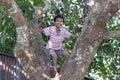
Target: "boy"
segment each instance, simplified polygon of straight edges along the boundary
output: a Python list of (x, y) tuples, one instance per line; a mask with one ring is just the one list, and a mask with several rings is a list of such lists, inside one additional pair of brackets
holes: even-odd
[[(55, 78), (57, 76), (61, 76), (64, 68), (70, 57), (68, 53), (62, 48), (62, 40), (63, 42), (64, 38), (68, 38), (72, 37), (74, 38), (77, 36), (75, 35), (74, 35), (67, 31), (66, 29), (62, 28), (62, 26), (64, 22), (64, 17), (61, 15), (59, 14), (55, 16), (54, 19), (55, 26), (48, 27), (43, 29), (31, 30), (28, 31), (35, 32), (43, 32), (46, 36), (50, 36), (50, 40), (49, 38), (47, 45), (46, 46), (46, 53), (47, 51), (49, 55), (50, 54), (52, 58), (52, 63), (54, 70), (55, 74)], [(61, 56), (65, 57), (65, 61), (63, 63), (59, 73), (58, 74), (57, 63), (57, 59), (63, 57)]]

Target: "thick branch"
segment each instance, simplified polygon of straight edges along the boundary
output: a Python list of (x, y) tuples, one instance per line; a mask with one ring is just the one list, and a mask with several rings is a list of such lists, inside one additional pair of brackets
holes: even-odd
[(93, 7), (92, 5), (92, 9), (90, 15), (91, 16), (93, 16), (91, 18), (93, 19), (96, 18), (95, 22), (92, 20), (92, 25), (97, 26), (95, 25), (100, 26), (101, 26), (102, 23), (102, 27), (106, 27), (106, 24), (119, 9), (120, 7), (120, 0), (97, 0), (99, 1), (95, 0)]
[(110, 31), (108, 34), (108, 36), (107, 34), (105, 38), (107, 39), (112, 38), (116, 38), (120, 37), (120, 31)]
[(15, 27), (19, 27), (24, 25), (25, 24), (25, 20), (21, 10), (20, 10), (14, 0), (5, 0), (1, 2), (6, 6), (8, 11), (12, 17), (13, 20), (15, 25), (17, 26)]
[[(82, 30), (81, 35), (77, 41), (73, 50), (73, 54), (74, 54), (71, 59), (68, 65), (68, 67), (65, 72), (65, 78), (63, 79), (67, 80), (68, 77), (69, 79), (70, 80), (83, 80), (84, 77), (95, 54), (96, 54), (98, 47), (100, 43), (104, 38), (104, 35), (107, 34), (106, 25), (107, 23), (118, 10), (120, 6), (119, 7), (119, 2), (120, 0), (94, 0), (94, 4), (91, 8), (90, 14), (88, 15), (88, 19), (87, 17), (85, 23), (84, 21), (84, 26)], [(74, 68), (72, 71), (71, 68), (72, 68), (74, 67)], [(68, 76), (70, 75), (72, 74), (72, 76)]]
[(3, 5), (3, 1), (1, 0), (0, 1), (0, 7)]

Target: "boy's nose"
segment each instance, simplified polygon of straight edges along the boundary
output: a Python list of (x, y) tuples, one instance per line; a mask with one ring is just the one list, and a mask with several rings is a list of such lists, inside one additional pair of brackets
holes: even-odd
[(64, 23), (60, 22), (61, 25), (64, 25), (62, 24)]
[(63, 23), (60, 24), (63, 25)]

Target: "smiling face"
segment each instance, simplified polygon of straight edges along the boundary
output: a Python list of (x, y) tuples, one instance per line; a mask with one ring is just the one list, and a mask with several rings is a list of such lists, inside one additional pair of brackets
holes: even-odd
[(59, 28), (63, 25), (63, 19), (61, 18), (57, 18), (55, 21), (55, 25), (58, 29)]

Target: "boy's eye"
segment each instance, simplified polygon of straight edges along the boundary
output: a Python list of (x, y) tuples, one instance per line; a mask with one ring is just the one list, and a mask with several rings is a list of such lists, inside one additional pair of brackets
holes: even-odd
[(63, 22), (63, 19), (59, 18), (55, 21), (58, 22)]

